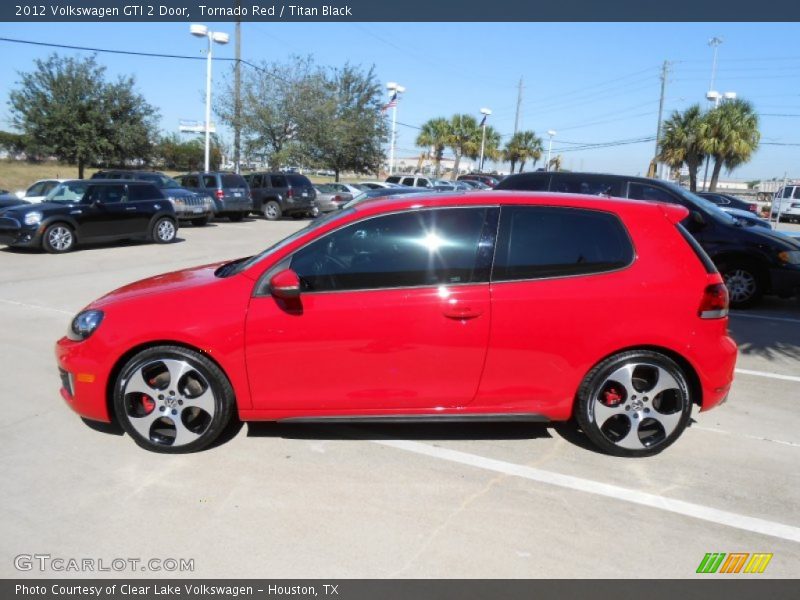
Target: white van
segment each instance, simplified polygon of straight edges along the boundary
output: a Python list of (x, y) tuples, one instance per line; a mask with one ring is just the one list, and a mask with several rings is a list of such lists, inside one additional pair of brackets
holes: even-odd
[(787, 185), (776, 192), (773, 199), (772, 208), (772, 218), (778, 218), (779, 214), (781, 221), (800, 222), (800, 185)]

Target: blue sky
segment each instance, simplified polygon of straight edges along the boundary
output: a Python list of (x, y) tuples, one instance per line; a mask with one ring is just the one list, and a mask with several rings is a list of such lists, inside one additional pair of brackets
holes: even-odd
[[(673, 62), (667, 86), (665, 116), (698, 101), (704, 104), (710, 81), (712, 52), (707, 43), (712, 36), (722, 37), (715, 88), (721, 92), (732, 91), (752, 101), (761, 115), (762, 143), (800, 145), (800, 23), (286, 23), (243, 23), (242, 57), (250, 61), (282, 61), (292, 54), (312, 54), (319, 64), (335, 66), (348, 62), (374, 67), (381, 81), (397, 81), (408, 88), (398, 107), (398, 122), (416, 126), (430, 118), (463, 112), (475, 114), (484, 106), (494, 110), (489, 122), (507, 137), (513, 132), (518, 80), (524, 78), (521, 128), (532, 129), (546, 139), (546, 130), (556, 130), (552, 154), (562, 153), (564, 167), (571, 169), (634, 174), (644, 173), (655, 149), (653, 142), (577, 151), (568, 150), (577, 143), (598, 143), (652, 137), (656, 130), (661, 64), (665, 59)], [(187, 23), (1, 23), (0, 37), (113, 49), (204, 56), (205, 42), (189, 35)], [(102, 54), (97, 57), (111, 75), (134, 74), (138, 90), (161, 111), (161, 128), (166, 131), (176, 131), (179, 119), (203, 119), (205, 62)], [(763, 145), (750, 163), (729, 176), (740, 180), (800, 175), (800, 146)], [(34, 59), (47, 56), (54, 49), (0, 42), (3, 60), (0, 64), (0, 128), (9, 128), (7, 94), (19, 79), (18, 72), (32, 69)], [(398, 125), (398, 156), (410, 156), (420, 151), (413, 145), (417, 130)], [(233, 43), (215, 47), (215, 56), (233, 58)], [(218, 83), (231, 66), (216, 62), (213, 70)], [(212, 29), (233, 33), (233, 23), (207, 23)], [(59, 49), (60, 54), (84, 54)]]

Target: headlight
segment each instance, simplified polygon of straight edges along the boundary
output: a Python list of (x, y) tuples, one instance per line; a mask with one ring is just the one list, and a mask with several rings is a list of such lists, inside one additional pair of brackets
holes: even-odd
[(81, 341), (87, 339), (97, 328), (101, 324), (104, 314), (101, 310), (88, 310), (80, 313), (74, 318), (67, 333), (67, 337), (74, 341)]
[(24, 219), (24, 225), (38, 225), (42, 220), (43, 216), (42, 212), (37, 211), (33, 211), (25, 214)]
[(177, 208), (179, 206), (183, 207), (185, 203), (183, 198), (168, 196), (168, 200), (173, 204), (173, 206)]
[(784, 251), (779, 253), (778, 258), (782, 263), (787, 264), (794, 264), (792, 265), (800, 264), (800, 250), (794, 250), (790, 251)]

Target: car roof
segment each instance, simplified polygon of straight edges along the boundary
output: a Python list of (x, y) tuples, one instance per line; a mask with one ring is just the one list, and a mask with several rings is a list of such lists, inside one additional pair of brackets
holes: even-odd
[(356, 204), (352, 208), (359, 214), (366, 215), (418, 208), (514, 205), (546, 206), (555, 207), (598, 209), (620, 214), (629, 211), (652, 210), (660, 210), (672, 221), (677, 223), (688, 215), (688, 210), (682, 206), (653, 201), (648, 201), (579, 194), (570, 194), (551, 192), (491, 191), (422, 192), (417, 194), (381, 197), (368, 202)]
[(106, 183), (121, 184), (153, 185), (152, 183), (144, 180), (128, 179), (114, 179), (92, 178), (87, 179), (67, 179), (61, 180), (61, 183), (77, 183), (82, 182), (93, 185)]

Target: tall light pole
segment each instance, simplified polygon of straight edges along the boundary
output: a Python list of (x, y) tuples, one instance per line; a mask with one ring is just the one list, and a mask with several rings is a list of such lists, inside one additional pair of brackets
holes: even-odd
[(389, 102), (383, 108), (392, 108), (392, 125), (390, 151), (390, 161), (389, 172), (391, 176), (394, 172), (395, 156), (396, 132), (396, 124), (397, 104), (399, 96), (401, 93), (405, 92), (406, 88), (394, 82), (388, 82), (386, 86), (390, 94)]
[(207, 26), (199, 24), (190, 24), (190, 33), (197, 37), (206, 37), (208, 40), (207, 63), (206, 88), (205, 133), (205, 152), (204, 169), (207, 173), (210, 169), (210, 132), (211, 98), (212, 64), (212, 53), (213, 43), (224, 44), (228, 43), (229, 37), (228, 33), (210, 31)]
[(708, 45), (713, 48), (713, 56), (711, 78), (709, 89), (709, 92), (714, 89), (714, 83), (716, 71), (718, 47), (723, 43), (722, 39), (718, 37), (713, 37), (708, 41)]
[(479, 172), (483, 173), (484, 157), (485, 142), (486, 122), (488, 116), (492, 114), (492, 110), (488, 108), (481, 108), (480, 113), (484, 116), (481, 122), (482, 134), (482, 138), (480, 154), (479, 168)]
[(551, 129), (547, 131), (549, 137), (549, 141), (547, 159), (545, 168), (546, 172), (550, 170), (550, 164), (552, 144), (553, 138), (556, 134), (556, 131)]

